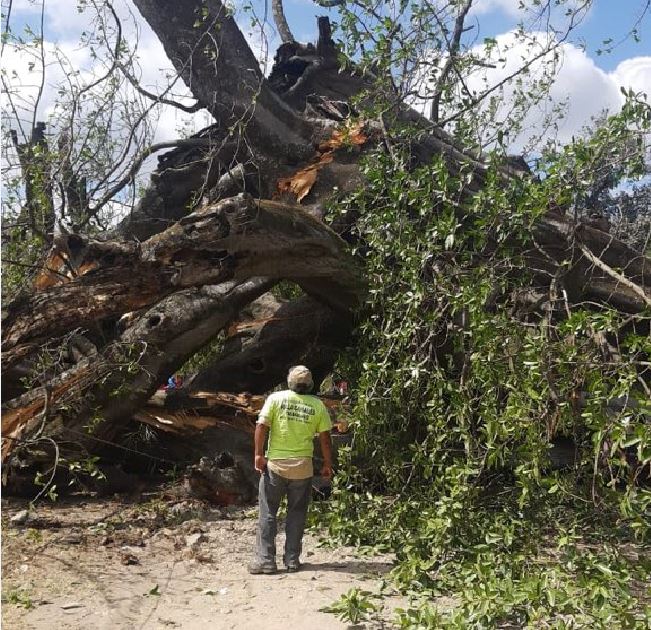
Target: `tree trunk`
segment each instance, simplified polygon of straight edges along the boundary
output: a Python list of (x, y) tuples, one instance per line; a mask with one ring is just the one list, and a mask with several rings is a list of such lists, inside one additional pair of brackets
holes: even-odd
[(272, 389), (287, 372), (292, 365), (303, 364), (310, 366), (316, 383), (322, 381), (331, 369), (340, 348), (346, 345), (352, 325), (351, 318), (329, 308), (313, 298), (306, 296), (282, 303), (267, 294), (254, 302), (242, 312), (237, 320), (229, 325), (227, 338), (223, 350), (215, 360), (201, 371), (192, 382), (190, 387), (191, 391), (216, 390), (236, 392), (245, 391), (255, 394), (262, 394)]
[[(214, 204), (207, 205), (166, 230), (142, 243), (86, 241), (72, 236), (49, 260), (48, 267), (53, 269), (58, 259), (62, 261), (53, 285), (26, 295), (8, 305), (3, 322), (2, 360), (4, 372), (35, 351), (45, 342), (76, 328), (88, 329), (106, 320), (114, 321), (124, 313), (148, 307), (174, 292), (182, 289), (263, 275), (272, 280), (291, 278), (306, 291), (336, 309), (345, 311), (358, 303), (363, 289), (362, 279), (344, 244), (332, 231), (297, 207), (240, 196)], [(75, 255), (61, 253), (61, 249), (71, 252), (73, 239)], [(63, 272), (71, 272), (74, 276), (68, 280)]]

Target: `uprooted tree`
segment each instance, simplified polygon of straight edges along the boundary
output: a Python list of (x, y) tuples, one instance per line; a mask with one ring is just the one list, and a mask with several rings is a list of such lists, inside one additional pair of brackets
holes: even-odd
[[(158, 36), (177, 73), (197, 101), (189, 110), (206, 109), (216, 121), (200, 133), (173, 143), (130, 212), (117, 226), (100, 217), (110, 201), (121, 197), (146, 157), (166, 146), (152, 145), (122, 154), (131, 160), (102, 174), (94, 187), (84, 169), (70, 163), (79, 130), (74, 119), (62, 130), (56, 150), (48, 153), (43, 124), (34, 122), (33, 133), (22, 142), (13, 134), (26, 196), (10, 229), (34, 237), (28, 258), (37, 272), (2, 306), (3, 462), (40, 450), (97, 451), (123, 434), (166, 378), (222, 334), (225, 346), (204, 366), (189, 389), (262, 393), (282, 382), (288, 366), (299, 361), (315, 366), (318, 377), (332, 370), (338, 350), (351, 343), (351, 329), (369, 315), (377, 323), (378, 274), (401, 277), (402, 254), (422, 258), (412, 284), (429, 288), (412, 296), (413, 306), (441, 317), (411, 332), (416, 381), (429, 360), (442, 369), (436, 376), (463, 383), (469, 379), (472, 351), (457, 340), (472, 334), (471, 308), (453, 299), (451, 287), (474, 268), (491, 268), (492, 285), (471, 296), (487, 312), (505, 312), (524, 329), (571, 319), (576, 307), (622, 314), (625, 320), (617, 333), (648, 334), (651, 260), (612, 236), (599, 220), (590, 217), (589, 198), (575, 187), (582, 176), (597, 186), (599, 164), (618, 158), (625, 163), (639, 148), (644, 129), (630, 130), (630, 124), (649, 124), (648, 106), (632, 97), (626, 120), (603, 132), (625, 148), (605, 153), (602, 145), (552, 163), (542, 182), (517, 160), (484, 156), (480, 148), (498, 137), (494, 129), (470, 144), (474, 132), (462, 117), (492, 98), (503, 84), (472, 96), (460, 76), (483, 65), (474, 55), (462, 55), (460, 44), (470, 3), (452, 3), (437, 16), (450, 28), (438, 27), (440, 58), (425, 54), (410, 80), (394, 81), (404, 32), (398, 19), (373, 41), (374, 59), (366, 46), (358, 62), (343, 61), (327, 18), (318, 18), (319, 40), (313, 45), (298, 44), (286, 29), (271, 72), (266, 78), (231, 14), (218, 0), (187, 2), (137, 0), (133, 2)], [(103, 38), (115, 34), (111, 71), (122, 70), (125, 82), (136, 82), (124, 52), (119, 20), (110, 3), (105, 3)], [(381, 266), (365, 265), (364, 258), (401, 235), (421, 229), (430, 241), (407, 253), (387, 245)], [(593, 330), (591, 340), (606, 365), (623, 359), (611, 330)], [(582, 395), (580, 378), (572, 390), (549, 387), (555, 408), (561, 409)], [(420, 436), (418, 413), (394, 407), (411, 442)], [(303, 294), (290, 300), (272, 300), (268, 292), (282, 280), (295, 284)], [(424, 29), (411, 50), (421, 53), (436, 27), (420, 13), (410, 18)], [(414, 75), (428, 86), (431, 108), (427, 118), (408, 106), (421, 96)], [(648, 368), (640, 355), (633, 384), (648, 395)], [(484, 235), (475, 237), (473, 255), (461, 235), (477, 229), (485, 208)], [(561, 36), (527, 63), (546, 58), (564, 41)], [(80, 110), (88, 86), (74, 91), (72, 111)], [(546, 424), (549, 440), (555, 435), (558, 418), (551, 412)], [(405, 278), (384, 295), (410, 293)], [(389, 318), (379, 327), (387, 337), (400, 322)], [(379, 182), (395, 181), (400, 191), (379, 192)], [(437, 217), (436, 229), (428, 233), (423, 217)], [(350, 47), (363, 40), (360, 30), (351, 29)], [(392, 165), (377, 179), (377, 161)], [(470, 433), (480, 435), (480, 413)], [(355, 10), (342, 8), (349, 25)], [(436, 299), (437, 288), (456, 278)], [(367, 391), (367, 402), (384, 395)], [(61, 222), (55, 230), (57, 203)], [(273, 3), (282, 20), (282, 4)]]
[[(345, 40), (335, 45), (328, 19), (319, 18), (316, 44), (296, 43), (278, 0), (272, 5), (282, 40), (270, 74), (265, 76), (230, 12), (218, 1), (134, 0), (134, 4), (155, 31), (176, 71), (168, 89), (156, 95), (141, 87), (117, 14), (109, 2), (98, 3), (99, 37), (110, 52), (108, 72), (87, 85), (73, 85), (55, 148), (35, 116), (22, 138), (14, 135), (21, 197), (3, 226), (3, 264), (11, 290), (3, 308), (3, 460), (6, 477), (36, 463), (49, 472), (55, 459), (116, 454), (139, 424), (161, 436), (148, 450), (168, 463), (193, 462), (220, 449), (246, 454), (260, 395), (282, 382), (289, 364), (311, 364), (320, 378), (338, 365), (351, 382), (354, 443), (349, 458), (343, 453), (329, 526), (341, 539), (395, 550), (398, 561), (394, 576), (401, 587), (425, 586), (430, 596), (448, 589), (462, 599), (458, 611), (443, 618), (429, 606), (403, 611), (402, 627), (520, 627), (546, 619), (560, 620), (560, 627), (610, 627), (619, 614), (625, 627), (639, 627), (639, 606), (627, 583), (638, 578), (623, 558), (573, 543), (586, 523), (613, 515), (617, 535), (648, 536), (651, 429), (649, 425), (651, 274), (647, 234), (621, 240), (611, 226), (602, 200), (614, 183), (643, 173), (651, 110), (642, 96), (629, 93), (622, 111), (560, 150), (539, 149), (536, 170), (502, 150), (506, 135), (517, 134), (529, 109), (542, 101), (552, 79), (558, 50), (591, 3), (568, 3), (565, 28), (533, 42), (519, 71), (478, 93), (466, 80), (505, 54), (493, 40), (478, 55), (467, 20), (473, 1), (433, 3), (318, 2), (338, 6)], [(207, 110), (216, 121), (192, 137), (156, 145), (138, 126), (148, 110), (137, 98), (190, 111)], [(200, 369), (183, 397), (161, 397), (156, 388), (189, 360)], [(136, 195), (130, 187), (145, 158), (166, 147), (147, 189)], [(556, 20), (559, 2), (531, 2), (531, 30)], [(102, 133), (84, 134), (77, 118), (91, 93)], [(105, 113), (122, 107), (128, 133), (117, 142)], [(537, 68), (535, 87), (505, 91), (511, 79)], [(194, 97), (194, 104), (175, 101), (172, 86), (181, 78)], [(223, 474), (199, 464), (191, 478), (200, 485)], [(111, 204), (129, 207), (120, 222), (110, 219)], [(563, 518), (587, 505), (579, 523)], [(120, 97), (120, 80), (138, 96)], [(554, 553), (568, 561), (563, 566), (546, 561)], [(506, 94), (512, 107), (499, 109)]]

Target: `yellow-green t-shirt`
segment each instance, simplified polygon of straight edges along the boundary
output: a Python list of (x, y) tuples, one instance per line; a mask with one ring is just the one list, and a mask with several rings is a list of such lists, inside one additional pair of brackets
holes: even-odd
[(332, 427), (328, 412), (324, 404), (316, 396), (304, 394), (298, 394), (290, 390), (272, 393), (267, 399), (259, 415), (259, 423), (264, 424), (270, 428), (269, 441), (266, 456), (270, 460), (308, 457), (312, 457), (314, 445), (313, 440), (315, 433), (329, 431)]

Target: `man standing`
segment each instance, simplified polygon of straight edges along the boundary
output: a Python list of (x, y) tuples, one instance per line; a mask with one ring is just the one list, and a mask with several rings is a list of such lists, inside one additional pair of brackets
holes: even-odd
[[(277, 513), (283, 496), (287, 496), (286, 539), (283, 562), (290, 573), (299, 570), (302, 540), (311, 492), (313, 469), (313, 437), (318, 432), (324, 464), (320, 474), (329, 479), (332, 475), (332, 462), (330, 433), (331, 421), (325, 405), (317, 398), (310, 394), (314, 385), (310, 370), (304, 366), (294, 366), (289, 371), (287, 380), (289, 389), (271, 394), (267, 399), (260, 413), (255, 433), (255, 468), (261, 475), (259, 486), (259, 518), (256, 557), (249, 567), (249, 572), (255, 574), (271, 574), (276, 572), (276, 553)], [(267, 435), (269, 439), (266, 455), (262, 453)]]

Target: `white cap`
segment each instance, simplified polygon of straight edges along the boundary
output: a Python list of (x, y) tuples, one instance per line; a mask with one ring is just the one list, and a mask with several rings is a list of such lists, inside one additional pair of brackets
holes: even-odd
[(297, 389), (303, 389), (310, 390), (314, 387), (313, 378), (311, 372), (306, 366), (302, 365), (290, 367), (287, 379), (288, 387), (295, 392)]

